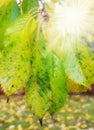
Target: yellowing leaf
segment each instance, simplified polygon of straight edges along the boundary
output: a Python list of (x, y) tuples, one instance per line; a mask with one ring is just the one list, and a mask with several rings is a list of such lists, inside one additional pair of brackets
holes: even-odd
[[(36, 28), (36, 24), (32, 18), (32, 16), (31, 15), (27, 15), (22, 17), (9, 28), (7, 30), (5, 40), (6, 47), (2, 52), (2, 59), (0, 61), (0, 84), (1, 84), (4, 91), (7, 96), (9, 96), (26, 85), (26, 83), (28, 80), (30, 75), (31, 69), (30, 56), (31, 58), (31, 49), (32, 43), (31, 38), (33, 41), (33, 34)], [(33, 26), (33, 30), (30, 31), (30, 30), (32, 26)]]

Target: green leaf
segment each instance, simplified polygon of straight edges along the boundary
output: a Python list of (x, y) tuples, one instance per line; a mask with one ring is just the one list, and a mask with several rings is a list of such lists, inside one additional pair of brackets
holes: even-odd
[[(22, 10), (23, 10), (23, 13), (26, 13), (29, 12), (30, 10), (32, 10), (32, 14), (33, 12), (37, 11), (38, 8), (38, 0), (23, 0), (23, 3), (22, 3)], [(33, 9), (33, 10), (32, 9)]]
[(40, 118), (42, 118), (44, 115), (48, 110), (50, 106), (51, 96), (50, 84), (49, 79), (48, 66), (49, 68), (47, 61), (48, 63), (46, 56), (43, 55), (43, 53), (41, 53), (43, 49), (44, 49), (45, 52), (45, 48), (41, 48), (45, 45), (43, 44), (45, 44), (43, 39), (44, 39), (41, 34), (42, 33), (40, 33), (38, 41), (38, 43), (36, 42), (34, 43), (34, 47), (32, 51), (33, 51), (31, 63), (32, 65), (31, 76), (27, 85), (26, 90), (26, 102), (29, 107), (32, 107), (32, 110), (35, 114), (36, 115)]
[(74, 48), (74, 52), (76, 56), (82, 70), (88, 83), (88, 87), (89, 86), (94, 83), (94, 54), (91, 50), (90, 48), (84, 40), (80, 39), (76, 39)]
[(4, 34), (6, 30), (6, 29), (9, 25), (10, 24), (11, 12), (13, 8), (14, 0), (9, 0), (5, 1), (7, 0), (4, 0), (0, 1), (0, 49), (2, 49), (4, 45), (3, 46)]
[(87, 81), (83, 72), (76, 56), (75, 55), (73, 48), (74, 46), (74, 39), (72, 42), (69, 37), (67, 37), (64, 43), (63, 48), (62, 57), (63, 55), (63, 61), (66, 73), (69, 78), (75, 82), (79, 84), (81, 84), (87, 86)]
[(60, 110), (64, 105), (65, 104), (68, 93), (67, 81), (64, 67), (62, 63), (57, 55), (53, 53), (51, 55), (51, 53), (49, 54), (51, 58), (50, 61), (50, 70), (49, 68), (50, 72), (50, 83), (52, 95), (52, 100), (51, 105), (49, 110), (51, 114), (53, 114)]
[(77, 84), (78, 83), (70, 79), (69, 75), (68, 78), (69, 91), (72, 92), (84, 92), (91, 88), (91, 84), (93, 84), (94, 82), (94, 70), (93, 72), (94, 64), (94, 52), (93, 54), (86, 42), (84, 42), (84, 40), (76, 38), (75, 40), (74, 38), (74, 43), (73, 48), (75, 56), (77, 59), (83, 73), (85, 78), (87, 81), (87, 85)]
[[(69, 91), (74, 92), (82, 92), (87, 91), (94, 82), (94, 70), (93, 72), (94, 64), (94, 55), (88, 46), (87, 43), (86, 43), (82, 40), (81, 39), (74, 36), (71, 39), (67, 37), (67, 40), (69, 40), (65, 42), (63, 46), (64, 51), (63, 52), (63, 59), (64, 57), (63, 61), (66, 73), (68, 78), (69, 84)], [(68, 45), (66, 44), (67, 42), (68, 44)]]
[(47, 63), (46, 58), (43, 58), (39, 53), (37, 58), (36, 56), (32, 57), (34, 58), (32, 62), (32, 69), (31, 73), (32, 71), (31, 77), (27, 85), (26, 90), (26, 101), (28, 106), (31, 107), (32, 107), (32, 109), (35, 114), (36, 115), (40, 118), (42, 118), (49, 108), (50, 107), (51, 93), (50, 87), (49, 78), (46, 66), (44, 66), (48, 64)]
[(30, 58), (31, 56), (31, 49), (32, 43), (31, 41), (33, 37), (33, 33), (35, 32), (37, 26), (34, 20), (33, 20), (31, 15), (26, 15), (28, 16), (24, 16), (18, 19), (11, 27), (7, 29), (5, 37), (5, 41), (6, 46), (3, 50), (2, 53), (2, 57), (0, 61), (0, 83), (2, 87), (2, 88), (7, 96), (9, 96), (24, 86), (26, 86), (25, 85), (29, 78), (31, 70)]
[(12, 23), (16, 20), (18, 19), (18, 18), (21, 14), (20, 8), (18, 6), (17, 2), (15, 1), (13, 6), (12, 13), (10, 21), (10, 23)]
[(32, 60), (32, 71), (31, 71), (32, 73), (29, 81), (26, 88), (26, 102), (29, 107), (32, 107), (32, 110), (35, 114), (36, 115), (40, 118), (43, 118), (44, 115), (48, 110), (50, 106), (51, 100), (51, 92), (50, 87), (49, 78), (46, 66), (47, 64), (46, 58), (44, 58), (38, 54), (38, 60), (35, 55), (33, 62)]

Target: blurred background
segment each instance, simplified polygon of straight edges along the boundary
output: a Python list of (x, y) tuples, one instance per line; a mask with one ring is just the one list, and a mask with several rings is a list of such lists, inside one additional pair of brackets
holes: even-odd
[[(22, 89), (22, 90), (15, 94), (16, 95), (11, 96), (9, 101), (7, 104), (7, 97), (4, 95), (3, 94), (1, 90), (0, 101), (0, 130), (94, 130), (94, 97), (92, 92), (89, 92), (76, 95), (72, 94), (69, 94), (67, 101), (67, 102), (60, 112), (56, 113), (53, 118), (52, 120), (51, 116), (47, 113), (45, 116), (43, 120), (43, 127), (41, 128), (37, 117), (33, 115), (32, 110), (31, 110), (26, 106), (24, 98), (24, 89)], [(94, 89), (93, 90), (94, 92)]]

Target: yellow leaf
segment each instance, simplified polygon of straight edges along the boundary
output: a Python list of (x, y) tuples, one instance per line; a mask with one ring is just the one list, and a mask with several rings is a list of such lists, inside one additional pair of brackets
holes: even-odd
[(45, 130), (49, 130), (49, 128), (47, 127), (45, 128), (43, 129)]
[(68, 115), (67, 120), (72, 120), (73, 118), (73, 116), (69, 116)]
[(18, 130), (23, 130), (22, 126), (20, 125), (18, 125)]
[(32, 125), (28, 128), (26, 129), (29, 130), (33, 130), (34, 128), (34, 126)]
[(81, 127), (83, 129), (84, 129), (88, 126), (86, 124), (82, 124)]

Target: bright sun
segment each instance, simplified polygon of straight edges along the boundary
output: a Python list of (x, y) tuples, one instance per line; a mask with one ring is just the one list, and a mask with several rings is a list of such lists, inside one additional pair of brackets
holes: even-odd
[[(94, 6), (94, 0), (66, 0), (61, 3), (57, 3), (55, 7), (55, 10), (53, 18), (54, 20), (56, 25), (55, 25), (57, 29), (61, 30), (64, 35), (67, 33), (78, 34), (76, 35), (89, 32), (90, 34), (90, 30), (92, 33), (92, 28), (94, 28), (94, 9), (93, 4)], [(94, 29), (93, 30), (94, 32)]]
[(44, 28), (44, 32), (46, 37), (49, 44), (48, 45), (48, 49), (49, 51), (53, 49), (54, 47), (57, 51), (57, 48), (59, 51), (62, 50), (64, 44), (61, 44), (65, 42), (67, 37), (70, 39), (68, 41), (67, 39), (67, 44), (69, 47), (70, 49), (71, 44), (69, 43), (73, 42), (74, 38), (77, 37), (83, 38), (85, 39), (90, 35), (94, 36), (94, 0), (59, 0), (62, 2), (59, 2), (55, 3), (55, 6), (51, 5), (53, 6), (49, 5), (52, 7), (54, 11), (50, 12), (49, 10), (48, 12), (49, 16), (49, 20)]

